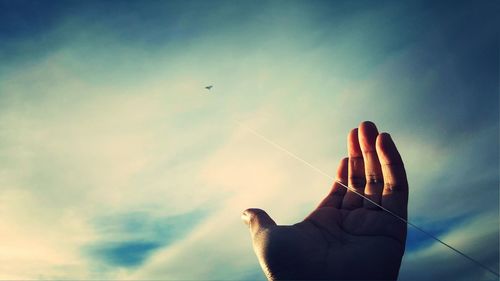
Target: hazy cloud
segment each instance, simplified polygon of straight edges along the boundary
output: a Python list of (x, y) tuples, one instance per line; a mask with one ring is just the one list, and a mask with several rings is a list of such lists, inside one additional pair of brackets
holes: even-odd
[[(174, 1), (145, 3), (122, 1), (86, 1), (81, 3), (0, 2), (0, 219), (0, 279), (197, 279), (244, 280), (262, 278), (245, 226), (239, 220), (240, 212), (248, 207), (263, 207), (282, 225), (302, 220), (328, 191), (331, 181), (267, 144), (234, 122), (242, 122), (326, 171), (333, 172), (344, 154), (346, 133), (364, 120), (372, 120), (394, 137), (405, 161), (410, 183), (410, 220), (491, 267), (498, 267), (498, 43), (493, 15), (496, 4), (412, 2), (326, 1), (283, 3), (253, 2), (233, 4), (223, 1)], [(401, 275), (402, 280), (489, 278), (483, 270), (411, 229)], [(210, 94), (203, 87), (214, 84)]]

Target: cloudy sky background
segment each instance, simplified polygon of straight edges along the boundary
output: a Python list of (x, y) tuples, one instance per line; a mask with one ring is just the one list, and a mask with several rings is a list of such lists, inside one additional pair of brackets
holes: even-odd
[[(331, 181), (235, 124), (239, 120), (324, 170), (334, 173), (338, 160), (346, 155), (346, 133), (365, 119), (374, 121), (382, 131), (390, 131), (404, 158), (410, 182), (410, 220), (498, 272), (499, 256), (499, 174), (498, 21), (492, 18), (500, 12), (498, 2), (490, 1), (444, 3), (400, 1), (101, 1), (0, 1), (0, 279), (92, 279), (233, 280), (264, 279), (251, 248), (248, 231), (240, 220), (241, 211), (248, 207), (263, 207), (279, 224), (292, 224), (304, 218), (330, 189)], [(400, 273), (401, 280), (495, 280), (494, 276), (410, 228), (407, 250)], [(202, 88), (213, 83), (214, 87), (210, 93)]]

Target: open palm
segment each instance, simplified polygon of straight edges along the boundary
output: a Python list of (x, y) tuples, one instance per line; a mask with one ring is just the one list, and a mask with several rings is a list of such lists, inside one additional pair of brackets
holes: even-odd
[[(385, 133), (379, 134), (374, 124), (370, 122), (363, 122), (358, 129), (352, 130), (348, 137), (348, 157), (340, 162), (337, 172), (337, 178), (330, 192), (313, 212), (303, 221), (291, 226), (279, 226), (261, 209), (247, 209), (242, 217), (250, 227), (254, 249), (264, 272), (269, 280), (312, 279), (345, 280), (393, 280), (397, 279), (406, 239), (406, 224), (357, 194), (359, 193), (401, 217), (406, 219), (407, 215), (408, 185), (402, 160), (390, 136)], [(339, 182), (349, 186), (349, 190), (343, 187)]]

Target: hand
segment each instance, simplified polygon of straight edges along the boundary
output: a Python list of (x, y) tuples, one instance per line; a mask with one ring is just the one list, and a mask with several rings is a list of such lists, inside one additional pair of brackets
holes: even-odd
[[(279, 226), (261, 209), (246, 209), (242, 217), (250, 229), (254, 250), (265, 274), (269, 280), (311, 279), (372, 280), (376, 279), (393, 280), (397, 278), (405, 246), (407, 227), (405, 223), (334, 181), (332, 189), (315, 210), (303, 221), (291, 226)], [(405, 170), (399, 153), (389, 134), (385, 133), (379, 134), (375, 125), (370, 122), (362, 122), (358, 129), (353, 129), (348, 136), (348, 157), (340, 161), (335, 180), (341, 182), (403, 218), (407, 219), (408, 185)]]

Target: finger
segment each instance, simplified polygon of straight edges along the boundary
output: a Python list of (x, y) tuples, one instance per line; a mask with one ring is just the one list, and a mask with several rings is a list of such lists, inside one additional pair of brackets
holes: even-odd
[(260, 232), (267, 229), (277, 225), (276, 224), (273, 219), (264, 211), (260, 209), (251, 208), (244, 211), (241, 217), (245, 224), (249, 226), (252, 237), (252, 239)]
[[(348, 136), (348, 154), (349, 158), (348, 165), (348, 183), (349, 189), (343, 199), (342, 208), (349, 209), (353, 209), (362, 207), (363, 203), (363, 198), (355, 193), (364, 194), (365, 182), (364, 167), (364, 163), (362, 153), (359, 142), (358, 137), (358, 129), (352, 129)], [(351, 189), (355, 190), (357, 192), (352, 191)]]
[(342, 184), (347, 185), (348, 162), (348, 158), (343, 158), (340, 162), (337, 169), (335, 182), (333, 184), (332, 188), (329, 193), (322, 201), (317, 208), (328, 207), (340, 208), (342, 201), (347, 190), (339, 182), (344, 183)]
[(408, 185), (406, 173), (402, 159), (390, 135), (386, 133), (383, 133), (378, 136), (376, 144), (377, 151), (379, 156), (385, 183), (384, 185), (382, 201), (382, 206), (394, 212), (398, 215), (406, 219), (407, 217), (408, 191)]
[[(366, 183), (364, 192), (366, 197), (378, 204), (381, 204), (381, 201), (384, 184), (384, 180), (379, 160), (376, 149), (376, 140), (378, 135), (378, 131), (374, 123), (367, 121), (360, 123), (359, 132), (359, 140), (364, 160)], [(368, 200), (364, 200), (364, 207), (369, 208), (379, 208)]]

